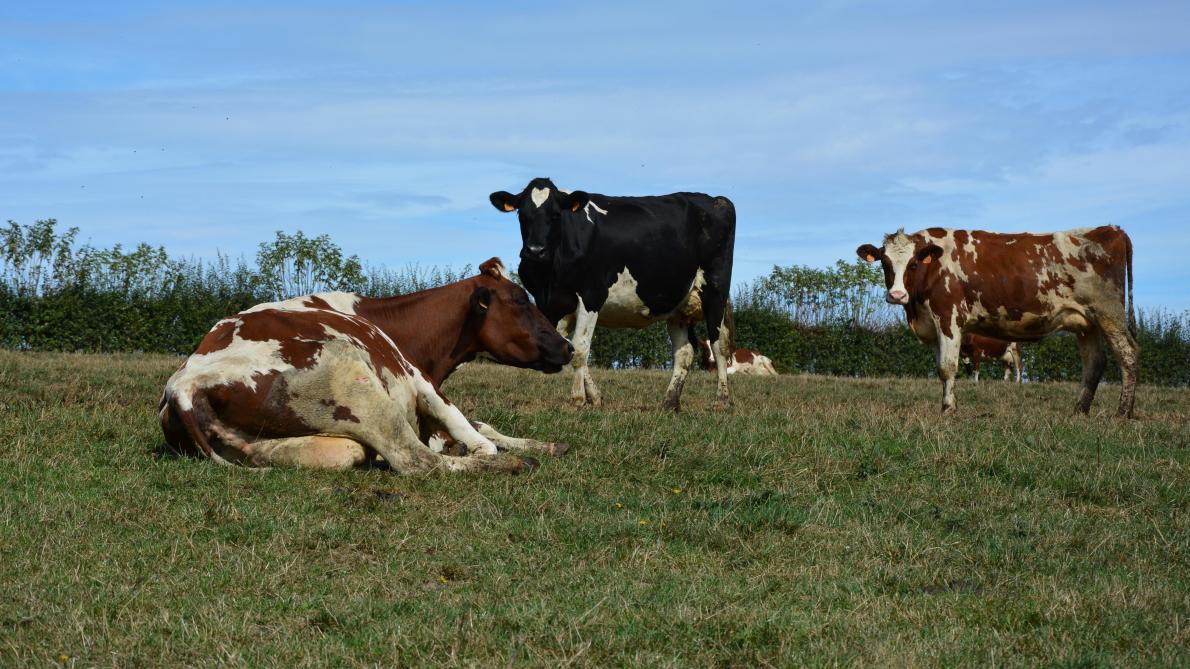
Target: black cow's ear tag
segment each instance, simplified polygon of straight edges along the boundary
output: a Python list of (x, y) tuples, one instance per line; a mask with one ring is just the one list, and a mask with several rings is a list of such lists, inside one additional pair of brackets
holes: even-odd
[(572, 206), (571, 208), (572, 212), (577, 212), (581, 207), (580, 203), (579, 202), (575, 202)]
[(867, 262), (872, 262), (876, 260), (875, 256), (869, 254), (865, 256)]
[(502, 208), (503, 206), (504, 211), (509, 212), (515, 211), (516, 208), (511, 204), (506, 202), (507, 203), (503, 203)]

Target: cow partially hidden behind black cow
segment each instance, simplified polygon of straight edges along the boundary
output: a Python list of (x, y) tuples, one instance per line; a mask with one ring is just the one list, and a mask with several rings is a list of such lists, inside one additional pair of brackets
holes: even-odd
[(729, 299), (735, 232), (735, 209), (730, 199), (697, 193), (677, 193), (663, 196), (619, 197), (559, 189), (547, 178), (537, 178), (516, 195), (503, 191), (492, 193), (489, 200), (500, 212), (518, 212), (523, 243), (518, 273), (539, 307), (574, 344), (572, 401), (578, 405), (601, 405), (601, 395), (589, 372), (587, 360), (596, 323), (612, 328), (642, 328), (660, 321), (666, 321), (674, 354), (673, 374), (663, 407), (678, 411), (684, 382), (695, 355), (692, 325), (704, 319), (717, 364), (718, 382), (717, 407), (728, 407), (731, 401), (727, 380), (727, 364), (730, 359)]

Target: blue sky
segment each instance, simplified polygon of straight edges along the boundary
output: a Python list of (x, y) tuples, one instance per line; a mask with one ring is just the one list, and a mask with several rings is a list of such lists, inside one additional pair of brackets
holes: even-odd
[(494, 254), (514, 262), (520, 243), (514, 216), (502, 216), (486, 202), (491, 190), (519, 190), (532, 177), (549, 176), (562, 187), (624, 195), (694, 190), (730, 196), (738, 209), (736, 282), (765, 274), (775, 264), (829, 265), (890, 230), (934, 226), (1037, 231), (1115, 223), (1128, 229), (1136, 244), (1136, 296), (1140, 306), (1190, 307), (1190, 37), (1190, 2), (873, 3), (840, 1), (792, 3), (320, 2), (104, 2), (4, 3), (0, 15), (0, 221), (55, 217), (98, 245), (146, 241), (185, 255), (250, 254), (276, 230), (328, 233), (347, 251), (376, 264), (474, 264)]

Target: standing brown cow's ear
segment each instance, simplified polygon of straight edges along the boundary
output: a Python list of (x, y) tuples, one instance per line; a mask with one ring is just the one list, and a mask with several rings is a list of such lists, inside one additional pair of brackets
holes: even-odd
[(870, 244), (864, 244), (857, 248), (856, 252), (859, 257), (865, 261), (871, 263), (883, 256), (883, 250)]
[(915, 255), (918, 260), (924, 264), (928, 264), (941, 257), (943, 250), (942, 248), (934, 244), (930, 244), (918, 251)]
[(493, 206), (498, 210), (504, 212), (510, 212), (515, 211), (520, 207), (521, 196), (515, 196), (505, 191), (499, 191), (490, 194), (489, 199)]

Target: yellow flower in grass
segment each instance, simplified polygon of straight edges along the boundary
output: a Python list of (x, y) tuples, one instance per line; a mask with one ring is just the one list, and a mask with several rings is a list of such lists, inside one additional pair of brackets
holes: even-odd
[(643, 519), (638, 521), (638, 525), (643, 526), (648, 525), (648, 520)]
[(679, 495), (682, 493), (682, 489), (676, 487), (671, 489), (671, 492), (675, 495)]

